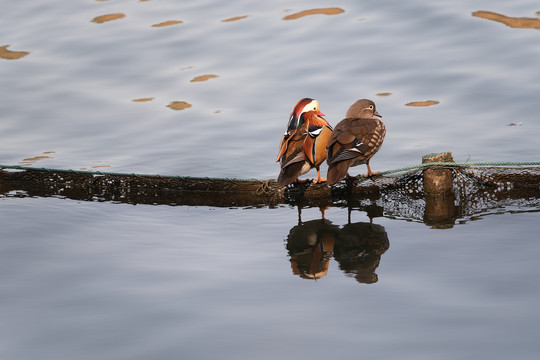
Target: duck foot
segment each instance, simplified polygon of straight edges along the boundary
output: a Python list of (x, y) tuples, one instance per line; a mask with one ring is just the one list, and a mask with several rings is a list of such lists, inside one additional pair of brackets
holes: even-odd
[(366, 174), (362, 174), (362, 177), (367, 178), (373, 177), (380, 174), (380, 171), (376, 171), (378, 172), (369, 172)]

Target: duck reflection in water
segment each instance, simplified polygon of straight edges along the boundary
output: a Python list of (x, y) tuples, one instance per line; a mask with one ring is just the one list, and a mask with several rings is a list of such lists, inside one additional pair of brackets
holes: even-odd
[(318, 279), (325, 276), (328, 272), (329, 262), (333, 252), (335, 240), (340, 228), (333, 224), (328, 220), (324, 218), (324, 209), (321, 208), (322, 218), (305, 222), (301, 220), (301, 207), (298, 208), (299, 216), (298, 224), (291, 229), (287, 238), (287, 243), (286, 247), (289, 253), (292, 270), (294, 274), (307, 279)]
[(354, 276), (359, 283), (371, 284), (378, 282), (378, 276), (375, 271), (379, 265), (381, 257), (389, 247), (389, 242), (387, 234), (384, 227), (377, 224), (361, 222), (349, 223), (342, 228), (339, 234), (339, 239), (336, 243), (334, 250), (334, 258), (339, 264), (340, 269), (350, 276)]
[(349, 223), (341, 228), (324, 218), (324, 209), (321, 209), (322, 218), (305, 222), (301, 221), (301, 208), (297, 208), (299, 212), (298, 224), (291, 229), (287, 238), (286, 248), (290, 257), (291, 267), (294, 274), (306, 279), (317, 280), (327, 275), (332, 255), (339, 264), (339, 268), (349, 276), (353, 277), (360, 283), (371, 284), (378, 281), (378, 277), (375, 271), (379, 264), (381, 256), (389, 247), (389, 242), (387, 234), (383, 226), (369, 222), (363, 222), (351, 223), (349, 214)]

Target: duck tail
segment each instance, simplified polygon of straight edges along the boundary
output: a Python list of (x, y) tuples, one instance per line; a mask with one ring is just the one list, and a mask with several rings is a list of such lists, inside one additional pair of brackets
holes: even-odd
[(281, 169), (280, 173), (277, 180), (279, 186), (285, 186), (290, 184), (296, 181), (301, 174), (301, 171), (304, 164), (303, 162), (296, 162)]
[(347, 161), (342, 161), (337, 163), (329, 165), (329, 166), (327, 174), (327, 181), (330, 186), (332, 186), (337, 183), (343, 179), (344, 179), (348, 172), (349, 166), (349, 162)]

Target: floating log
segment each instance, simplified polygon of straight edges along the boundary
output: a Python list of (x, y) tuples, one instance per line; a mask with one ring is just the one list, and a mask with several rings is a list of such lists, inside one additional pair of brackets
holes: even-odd
[(284, 188), (278, 185), (275, 180), (205, 178), (92, 172), (0, 165), (0, 196), (9, 197), (48, 197), (52, 196), (84, 201), (102, 201), (135, 204), (212, 206), (217, 207), (272, 207), (289, 204), (307, 207), (346, 206), (350, 208), (366, 211), (370, 217), (382, 215), (424, 222), (430, 226), (439, 227), (453, 226), (457, 219), (471, 218), (495, 209), (515, 206), (525, 211), (540, 209), (540, 167), (536, 166), (480, 166), (473, 164), (454, 163), (450, 153), (424, 157), (424, 165), (401, 169), (401, 174), (389, 176), (392, 171), (367, 179), (360, 176), (355, 181), (343, 182), (331, 188), (326, 184), (297, 184)]
[[(274, 179), (264, 180), (167, 176), (92, 172), (54, 169), (25, 168), (16, 170), (4, 169), (0, 170), (0, 193), (5, 193), (15, 190), (21, 190), (32, 196), (62, 196), (78, 200), (124, 202), (136, 204), (202, 205), (211, 206), (235, 206), (239, 207), (263, 205), (273, 206), (307, 199), (307, 205), (332, 204), (332, 189), (325, 184), (313, 184), (309, 182), (302, 184), (295, 184), (287, 188), (279, 186)], [(383, 183), (391, 185), (396, 179), (382, 177), (378, 179), (353, 188), (351, 194), (356, 195), (379, 194)]]

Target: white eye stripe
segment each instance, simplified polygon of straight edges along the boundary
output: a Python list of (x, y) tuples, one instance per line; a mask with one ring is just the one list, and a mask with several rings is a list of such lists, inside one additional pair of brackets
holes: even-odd
[(313, 100), (303, 108), (302, 113), (304, 113), (310, 111), (317, 111), (318, 105), (318, 104), (317, 100)]

